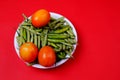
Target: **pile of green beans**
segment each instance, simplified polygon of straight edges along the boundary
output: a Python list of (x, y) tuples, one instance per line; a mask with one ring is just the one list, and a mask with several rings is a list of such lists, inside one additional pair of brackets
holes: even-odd
[(48, 45), (52, 47), (53, 47), (56, 52), (57, 60), (58, 61), (62, 59), (66, 59), (66, 55), (69, 55), (71, 58), (71, 52), (72, 52), (74, 48), (73, 45), (76, 44), (75, 36), (71, 27), (64, 19), (64, 17), (61, 17), (57, 19), (51, 17), (50, 21), (47, 25), (40, 28), (36, 28), (32, 25), (31, 20), (32, 19), (27, 18), (24, 14), (23, 16), (25, 19), (22, 24), (20, 24), (18, 31), (17, 30), (18, 36), (16, 37), (17, 41), (17, 42), (19, 46), (20, 47), (23, 43), (28, 42), (33, 42), (38, 48), (39, 49), (43, 47), (44, 46)]

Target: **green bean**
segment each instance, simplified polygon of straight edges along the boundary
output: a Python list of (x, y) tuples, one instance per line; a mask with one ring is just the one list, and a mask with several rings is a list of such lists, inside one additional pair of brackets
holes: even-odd
[(58, 58), (63, 59), (67, 58), (66, 57), (66, 56), (65, 52), (61, 52), (57, 54)]
[(53, 33), (62, 33), (68, 30), (70, 28), (67, 26), (65, 27), (64, 28), (53, 31)]
[(34, 43), (37, 47), (37, 36), (38, 35), (34, 34)]
[(71, 38), (75, 38), (75, 36), (71, 28), (68, 30), (67, 31), (67, 32), (70, 36)]
[(22, 14), (22, 15), (25, 20), (24, 22), (26, 22), (31, 23), (31, 19), (28, 19), (26, 15), (24, 14)]
[(32, 33), (30, 33), (31, 37), (31, 42), (35, 41), (34, 40), (34, 34)]
[(31, 24), (32, 24), (31, 21), (31, 19), (27, 19), (27, 22)]
[(54, 27), (56, 24), (56, 23), (60, 22), (64, 22), (64, 17), (61, 17), (59, 18), (54, 21), (50, 23), (50, 21), (48, 24), (51, 29), (54, 29)]
[(23, 29), (23, 34), (24, 40), (27, 40), (27, 36), (26, 31), (27, 30)]
[(42, 33), (42, 29), (36, 29), (35, 31), (40, 33), (41, 31)]
[(23, 37), (22, 38), (22, 42), (25, 43), (25, 41)]
[(59, 28), (70, 27), (69, 25), (63, 25), (65, 24), (59, 26), (61, 27)]
[(48, 38), (51, 38), (62, 39), (70, 37), (66, 34), (48, 34)]
[(63, 23), (59, 23), (55, 25), (54, 29), (56, 29), (62, 25), (63, 25)]
[(58, 49), (62, 50), (62, 44), (55, 44), (60, 48)]
[(22, 44), (21, 40), (19, 36), (16, 37), (18, 44), (18, 46), (21, 46)]
[(70, 47), (65, 45), (65, 50), (68, 50), (69, 48)]
[(42, 40), (41, 38), (42, 43), (42, 47), (46, 45), (47, 43), (47, 36), (48, 30), (46, 29), (44, 30), (43, 31), (43, 32), (41, 36)]
[(59, 42), (61, 43), (68, 46), (72, 46), (72, 44), (64, 42)]
[(22, 46), (21, 45), (20, 37), (18, 36), (16, 37), (18, 44), (18, 46)]
[(36, 28), (32, 25), (30, 26), (26, 26), (28, 27), (32, 30), (34, 30), (34, 33)]
[(60, 52), (62, 50), (59, 48), (55, 48), (53, 49), (57, 52)]
[(48, 32), (48, 29), (44, 29), (43, 32), (46, 36)]
[(23, 32), (23, 28), (18, 29), (20, 30), (20, 43), (22, 46), (22, 40)]
[(45, 35), (44, 40), (44, 47), (47, 43), (47, 35), (48, 31), (47, 28), (44, 32)]
[(76, 44), (77, 43), (75, 39), (72, 39), (70, 40), (72, 44)]
[(40, 49), (40, 36), (38, 34), (38, 49)]
[(20, 26), (26, 29), (35, 34), (41, 35), (39, 34), (41, 33), (39, 33), (34, 30), (29, 28), (30, 27), (24, 26)]
[(23, 28), (18, 29), (20, 30), (20, 43), (21, 41), (20, 45), (22, 45), (25, 41), (23, 37)]
[(23, 16), (25, 20), (27, 20), (27, 16), (24, 14), (21, 15)]
[(54, 25), (59, 22), (63, 22), (64, 21), (64, 17), (61, 17), (59, 18), (50, 24), (53, 25)]
[(58, 43), (64, 42), (64, 40), (62, 39), (48, 39), (49, 42)]
[(44, 38), (42, 47), (46, 45), (47, 43), (47, 35), (45, 35)]
[(52, 26), (50, 22), (49, 21), (48, 25), (50, 28), (51, 30), (52, 28)]
[(73, 49), (73, 46), (66, 46), (66, 49), (65, 50)]
[(55, 44), (50, 42), (48, 42), (49, 45), (55, 48), (57, 48), (59, 47)]
[(18, 36), (16, 37), (18, 44), (18, 46), (21, 46), (24, 42), (25, 44), (25, 41), (23, 37), (22, 36)]
[(27, 42), (30, 42), (30, 33), (27, 29)]
[(75, 39), (67, 38), (69, 39), (65, 39), (65, 40), (67, 43), (76, 44), (76, 40)]
[(66, 47), (63, 43), (62, 48), (64, 51), (66, 48)]
[(33, 24), (27, 23), (29, 22), (25, 22), (20, 25), (22, 26), (31, 26)]
[(23, 28), (19, 28), (20, 34), (19, 32), (20, 40), (21, 44), (20, 42), (21, 46), (24, 42), (25, 44), (24, 33), (24, 29)]
[(71, 36), (69, 37), (73, 39), (76, 37), (73, 35)]
[(20, 34), (21, 37), (23, 34), (23, 28), (21, 27), (19, 28)]
[(66, 41), (64, 42), (69, 42), (68, 39), (63, 39)]
[(67, 30), (67, 32), (69, 35), (73, 35), (73, 33), (69, 30)]
[(44, 44), (44, 36), (42, 32), (41, 34), (41, 44), (42, 48)]

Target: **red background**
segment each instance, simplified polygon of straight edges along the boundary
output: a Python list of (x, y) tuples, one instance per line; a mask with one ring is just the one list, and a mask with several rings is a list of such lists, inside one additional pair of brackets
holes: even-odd
[[(0, 56), (0, 80), (120, 80), (120, 57), (119, 59), (120, 53), (120, 1), (118, 0), (1, 0), (0, 3)], [(41, 8), (44, 8), (50, 11), (55, 12), (61, 14), (65, 16), (72, 21), (73, 25), (74, 24), (77, 31), (79, 40), (78, 42), (78, 46), (73, 56), (76, 58), (72, 59), (71, 59), (64, 64), (56, 68), (47, 70), (36, 69), (36, 68), (26, 66), (18, 57), (16, 54), (14, 47), (13, 42), (15, 31), (23, 19), (22, 15), (20, 14), (25, 13), (29, 17), (32, 13)]]

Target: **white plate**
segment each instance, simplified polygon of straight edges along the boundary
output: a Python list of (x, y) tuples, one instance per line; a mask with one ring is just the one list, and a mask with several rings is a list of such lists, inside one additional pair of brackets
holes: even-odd
[[(53, 68), (61, 65), (67, 61), (69, 59), (64, 59), (56, 63), (56, 66), (54, 63), (54, 65), (49, 67), (45, 67), (41, 65), (37, 64), (32, 65), (32, 67), (38, 68), (45, 69)], [(15, 32), (14, 41), (14, 46), (17, 54), (20, 59), (19, 51), (19, 47), (16, 39), (16, 36), (18, 36), (17, 31)], [(66, 18), (63, 19), (72, 27), (73, 33), (74, 33), (76, 37), (75, 36), (76, 42), (78, 40), (76, 31), (72, 23)], [(64, 17), (62, 15), (52, 12), (50, 12), (50, 14), (52, 17), (58, 19), (56, 18)], [(76, 43), (74, 46), (74, 49), (71, 54), (73, 54), (76, 48)], [(67, 54), (66, 58), (68, 56)], [(25, 63), (27, 64), (26, 61)], [(29, 16), (29, 18), (30, 18), (30, 17)], [(19, 28), (19, 27), (18, 26), (18, 28)], [(17, 30), (18, 30), (18, 29), (17, 28)]]

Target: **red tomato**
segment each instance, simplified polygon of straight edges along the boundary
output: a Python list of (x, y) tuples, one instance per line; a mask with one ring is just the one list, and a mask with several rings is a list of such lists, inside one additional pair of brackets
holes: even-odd
[(47, 10), (43, 9), (41, 9), (37, 11), (33, 14), (31, 19), (33, 26), (38, 28), (46, 25), (50, 20), (50, 14)]
[(36, 59), (38, 55), (38, 48), (31, 42), (26, 42), (28, 43), (24, 43), (20, 48), (19, 53), (20, 51), (20, 56), (24, 61), (29, 62), (33, 62), (35, 59), (36, 61)]
[(54, 63), (55, 65), (56, 60), (56, 56), (55, 52), (53, 48), (49, 46), (45, 46), (41, 48), (38, 55), (38, 61), (40, 65), (47, 67), (52, 66)]

